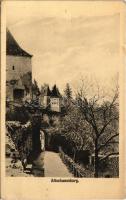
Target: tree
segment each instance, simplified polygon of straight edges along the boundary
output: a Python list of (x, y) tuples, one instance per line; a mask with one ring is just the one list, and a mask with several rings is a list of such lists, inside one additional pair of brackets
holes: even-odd
[(38, 97), (40, 94), (40, 92), (37, 81), (34, 79), (34, 82), (32, 84), (32, 96), (34, 96), (35, 98), (39, 98)]
[[(95, 157), (94, 168), (95, 174), (93, 176), (98, 177), (100, 163), (107, 159), (109, 156), (114, 155), (118, 155), (118, 138), (119, 134), (118, 127), (119, 116), (118, 107), (118, 88), (117, 86), (115, 91), (114, 89), (114, 93), (112, 96), (111, 100), (105, 100), (105, 98), (100, 96), (99, 86), (98, 88), (98, 93), (89, 98), (84, 94), (86, 94), (82, 87), (81, 89), (80, 87), (80, 93), (78, 90), (77, 97), (77, 102), (76, 102), (80, 110), (83, 115), (83, 119), (90, 125), (91, 131), (89, 137), (92, 137), (92, 139), (94, 143), (94, 159)], [(105, 157), (100, 158), (101, 153)]]
[(30, 71), (22, 75), (20, 76), (22, 77), (20, 77), (22, 81), (22, 83), (24, 86), (27, 94), (30, 93), (32, 82), (32, 75)]
[(72, 90), (68, 82), (66, 85), (66, 87), (64, 91), (65, 96), (67, 99), (71, 99), (72, 97)]
[(63, 99), (64, 109), (66, 113), (68, 112), (72, 103), (72, 99), (73, 101), (72, 96), (72, 90), (68, 82), (66, 85), (66, 87), (64, 91), (64, 98)]
[(92, 139), (93, 138), (89, 137), (90, 127), (86, 121), (84, 121), (83, 116), (79, 109), (78, 108), (74, 103), (74, 101), (71, 101), (71, 103), (69, 106), (69, 108), (65, 116), (62, 117), (61, 122), (59, 125), (58, 133), (62, 133), (61, 134), (66, 140), (67, 141), (65, 147), (66, 151), (68, 148), (71, 152), (72, 150), (72, 156), (73, 160), (75, 159), (76, 155), (77, 152), (83, 150), (81, 151), (89, 150), (89, 148), (92, 152), (93, 148), (93, 144)]

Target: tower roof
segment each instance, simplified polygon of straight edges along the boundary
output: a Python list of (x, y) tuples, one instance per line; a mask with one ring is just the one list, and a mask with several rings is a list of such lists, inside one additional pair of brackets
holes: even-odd
[(51, 94), (52, 97), (61, 97), (61, 95), (57, 87), (56, 88), (56, 84), (55, 86), (54, 84)]
[(32, 55), (31, 55), (22, 49), (16, 41), (8, 29), (7, 28), (6, 37), (6, 54), (9, 55), (21, 56), (28, 57), (32, 57)]
[(45, 87), (44, 94), (46, 96), (51, 96), (51, 92), (49, 86), (46, 88)]

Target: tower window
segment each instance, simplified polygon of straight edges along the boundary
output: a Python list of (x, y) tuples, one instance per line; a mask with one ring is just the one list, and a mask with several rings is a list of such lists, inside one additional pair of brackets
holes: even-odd
[(15, 70), (15, 66), (12, 66), (12, 70)]

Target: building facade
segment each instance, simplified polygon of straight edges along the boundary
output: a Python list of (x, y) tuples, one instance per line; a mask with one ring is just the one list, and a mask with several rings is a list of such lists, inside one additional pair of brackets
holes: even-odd
[(31, 55), (22, 49), (16, 41), (8, 29), (7, 28), (6, 41), (6, 100), (9, 101), (17, 101), (19, 102), (31, 98), (32, 76), (32, 65), (31, 61), (32, 55)]
[(57, 112), (61, 112), (61, 98), (62, 98), (60, 93), (57, 87), (56, 86), (55, 84), (52, 89), (51, 91), (48, 85), (47, 89), (46, 87), (43, 93), (41, 93), (41, 98), (40, 96), (41, 100), (41, 105), (45, 108), (47, 108), (52, 111)]

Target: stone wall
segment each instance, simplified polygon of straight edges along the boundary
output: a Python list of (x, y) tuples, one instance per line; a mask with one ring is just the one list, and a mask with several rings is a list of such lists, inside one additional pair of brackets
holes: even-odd
[(7, 131), (6, 132), (11, 138), (15, 146), (15, 147), (19, 154), (20, 159), (22, 162), (29, 157), (31, 152), (32, 152), (32, 132), (31, 123), (29, 122), (24, 125), (21, 125), (21, 123), (17, 121), (10, 121), (6, 122)]
[[(17, 56), (13, 56), (7, 55), (6, 58), (6, 67), (7, 75), (6, 79), (8, 80), (12, 80), (15, 76), (15, 78), (20, 78), (20, 76), (27, 72), (32, 71), (31, 58), (29, 57)], [(13, 68), (14, 65), (14, 70)]]
[(20, 89), (24, 90), (24, 95), (26, 96), (28, 92), (32, 91), (31, 90), (32, 76), (32, 71), (31, 58), (29, 57), (17, 56), (13, 56), (7, 55), (6, 58), (6, 95), (9, 100), (14, 101), (13, 94), (14, 89)]

